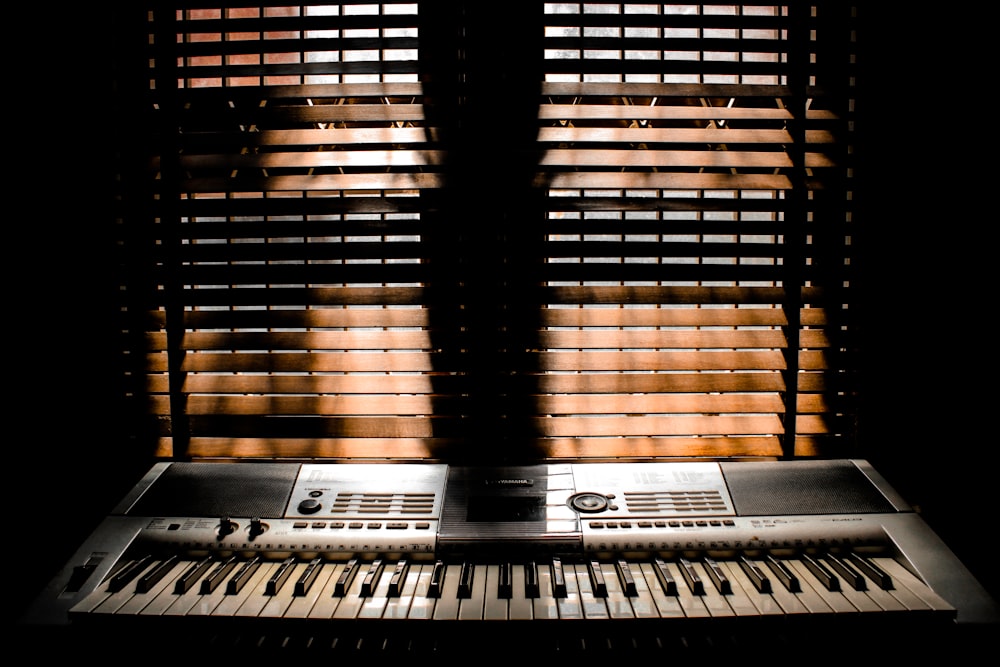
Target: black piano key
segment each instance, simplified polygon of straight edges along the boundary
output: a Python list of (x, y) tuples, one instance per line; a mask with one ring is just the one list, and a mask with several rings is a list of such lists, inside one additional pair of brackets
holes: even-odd
[(409, 563), (406, 559), (402, 559), (397, 562), (393, 572), (390, 578), (387, 594), (388, 597), (399, 597), (403, 588), (409, 568)]
[(184, 574), (175, 582), (174, 589), (174, 594), (183, 594), (190, 590), (210, 567), (213, 561), (213, 557), (204, 557), (206, 558), (192, 564)]
[(847, 558), (860, 571), (882, 589), (887, 590), (893, 590), (893, 585), (891, 576), (879, 567), (871, 560), (851, 551)]
[(828, 591), (840, 591), (840, 585), (838, 577), (823, 563), (807, 554), (801, 554), (801, 560), (807, 568), (820, 582)]
[(536, 562), (531, 561), (524, 564), (525, 582), (525, 598), (536, 598), (540, 597), (540, 592), (539, 581)]
[(236, 574), (227, 582), (226, 595), (235, 595), (239, 593), (250, 579), (259, 567), (261, 563), (259, 557), (255, 557), (243, 562)]
[(384, 561), (381, 559), (375, 559), (369, 566), (369, 568), (365, 575), (361, 585), (360, 595), (363, 597), (368, 597), (372, 596), (384, 569)]
[(151, 555), (147, 555), (133, 561), (109, 579), (108, 586), (108, 592), (118, 592), (122, 590), (142, 572), (152, 562), (153, 558)]
[(226, 576), (234, 569), (237, 563), (237, 558), (234, 556), (218, 563), (212, 571), (201, 581), (200, 592), (203, 596), (212, 593), (224, 581)]
[(784, 562), (772, 555), (768, 555), (764, 560), (773, 573), (787, 590), (794, 593), (801, 592), (801, 586), (797, 577)]
[(678, 564), (679, 568), (689, 588), (694, 595), (705, 595), (704, 584), (691, 562), (684, 558), (678, 558)]
[(501, 599), (510, 599), (513, 594), (513, 585), (511, 567), (510, 563), (501, 563), (499, 566), (497, 597)]
[(677, 584), (670, 571), (666, 563), (663, 559), (657, 557), (653, 559), (653, 564), (654, 570), (665, 595), (672, 596), (678, 596), (678, 591)]
[(824, 558), (842, 579), (846, 587), (859, 591), (863, 591), (867, 589), (867, 585), (865, 577), (852, 566), (852, 565), (842, 558), (833, 554), (827, 554)]
[(318, 557), (311, 560), (295, 584), (293, 596), (305, 596), (309, 591), (316, 580), (323, 567), (323, 560)]
[(457, 598), (471, 598), (472, 594), (473, 579), (475, 568), (474, 564), (467, 561), (462, 563), (457, 593)]
[(427, 594), (428, 597), (435, 598), (439, 598), (443, 589), (446, 570), (446, 564), (441, 560), (437, 560), (433, 566)]
[(291, 574), (295, 566), (295, 557), (288, 557), (281, 563), (266, 583), (265, 588), (265, 595), (276, 595), (287, 580)]
[(702, 559), (705, 569), (717, 591), (723, 595), (732, 595), (732, 588), (730, 580), (717, 561), (707, 556)]
[(350, 586), (357, 574), (360, 567), (359, 561), (355, 558), (350, 560), (346, 563), (345, 567), (341, 572), (334, 586), (333, 596), (337, 597), (341, 597), (345, 596)]
[(588, 560), (587, 564), (589, 576), (593, 593), (595, 597), (607, 597), (607, 585), (599, 562), (595, 560)]
[(136, 584), (135, 592), (140, 594), (149, 592), (175, 565), (179, 559), (179, 556), (173, 555), (163, 560), (158, 564), (149, 572), (141, 577)]
[(769, 594), (772, 592), (770, 580), (759, 566), (745, 556), (741, 556), (739, 562), (741, 567), (748, 577), (758, 592), (764, 594)]
[(623, 559), (616, 560), (616, 569), (621, 585), (622, 590), (626, 597), (637, 597), (638, 593), (636, 585), (635, 577), (628, 562)]
[(551, 577), (552, 593), (555, 598), (567, 598), (567, 585), (562, 561), (560, 557), (553, 557), (550, 564), (551, 572)]

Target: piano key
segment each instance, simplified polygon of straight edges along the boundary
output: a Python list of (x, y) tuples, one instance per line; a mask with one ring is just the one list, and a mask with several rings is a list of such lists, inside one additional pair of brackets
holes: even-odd
[(883, 590), (888, 590), (892, 588), (892, 578), (885, 572), (873, 561), (852, 551), (847, 556), (847, 560), (851, 563), (861, 572)]
[[(595, 569), (600, 572), (600, 564), (595, 561), (589, 561), (585, 564), (578, 564), (566, 567), (568, 581), (570, 577), (570, 569), (575, 570), (575, 576), (581, 606), (584, 618), (592, 619), (596, 618), (603, 619), (610, 617), (604, 596), (597, 596), (592, 585), (592, 573)], [(600, 582), (604, 583), (602, 575)]]
[(654, 569), (660, 587), (665, 595), (672, 596), (677, 596), (677, 583), (663, 559), (657, 557), (653, 559), (652, 566)]
[[(780, 605), (770, 592), (770, 582), (765, 576), (762, 585), (757, 574), (764, 574), (759, 566), (742, 556), (739, 561), (724, 561), (720, 564), (729, 570), (730, 578), (734, 592), (741, 591), (760, 616), (778, 616), (785, 614)], [(741, 608), (736, 612), (740, 615), (750, 615), (747, 610)]]
[(684, 558), (679, 558), (677, 564), (683, 578), (692, 594), (701, 596), (705, 594), (704, 584), (700, 576), (694, 567), (692, 562)]
[(929, 609), (936, 611), (942, 611), (951, 614), (956, 611), (952, 605), (930, 588), (921, 580), (900, 563), (891, 558), (885, 557), (880, 557), (875, 559), (876, 564), (891, 577), (898, 587), (902, 586), (906, 588), (926, 603)]
[(239, 593), (261, 565), (260, 557), (255, 557), (243, 562), (235, 574), (229, 578), (226, 584), (226, 595), (235, 595)]
[(323, 568), (323, 563), (322, 558), (318, 557), (310, 561), (307, 566), (295, 582), (294, 591), (294, 596), (306, 596), (314, 584)]
[[(799, 598), (797, 593), (789, 590), (787, 586), (780, 582), (776, 582), (771, 578), (770, 596), (779, 606), (784, 614), (791, 616), (810, 613), (808, 609)], [(767, 560), (752, 558), (746, 558), (755, 566), (762, 571), (772, 571), (771, 566)], [(786, 578), (791, 578), (791, 573), (787, 572), (787, 568), (782, 568), (785, 570)], [(761, 601), (767, 605), (766, 600)]]
[(553, 557), (550, 562), (551, 580), (551, 588), (553, 596), (557, 598), (565, 598), (567, 595), (566, 571), (563, 565), (561, 558), (557, 557)]
[[(362, 585), (362, 594), (364, 598), (356, 618), (372, 618), (377, 619), (382, 617), (389, 599), (388, 592), (391, 576), (382, 576), (384, 571), (384, 562), (379, 559), (371, 564), (372, 565)], [(366, 595), (365, 587), (369, 587)]]
[(600, 562), (591, 558), (586, 564), (590, 587), (594, 596), (603, 598), (607, 596), (607, 586)]
[[(402, 571), (397, 564), (389, 583), (390, 592), (383, 614), (384, 619), (406, 619), (410, 617), (411, 609), (421, 575), (421, 567), (425, 567), (427, 571), (425, 579), (429, 580), (431, 565), (422, 566), (418, 564), (412, 564), (405, 559), (399, 562), (406, 564)], [(417, 611), (412, 618), (427, 618), (426, 614), (422, 616)], [(433, 599), (426, 599), (425, 603), (433, 604)], [(401, 581), (395, 581), (398, 573)], [(395, 594), (391, 594), (394, 588), (397, 589)], [(426, 593), (426, 587), (424, 587), (422, 595)]]
[(182, 576), (175, 582), (174, 590), (177, 594), (181, 594), (185, 593), (198, 583), (200, 579), (208, 570), (215, 560), (210, 556), (192, 563)]
[(523, 573), (524, 571), (524, 595), (528, 598), (537, 598), (540, 594), (540, 589), (537, 564), (535, 561), (530, 561), (524, 564)]
[[(629, 567), (629, 571), (632, 576), (631, 582), (633, 594), (625, 596), (629, 599), (635, 618), (658, 618), (660, 614), (652, 593), (642, 571), (642, 564), (631, 565), (626, 562)], [(623, 593), (627, 592), (623, 583)]]
[(360, 569), (361, 565), (357, 558), (351, 558), (344, 566), (339, 575), (334, 587), (333, 595), (339, 597), (345, 597)]
[(376, 588), (384, 570), (384, 559), (377, 558), (370, 563), (361, 583), (360, 592), (361, 597), (368, 597), (372, 596)]
[(294, 557), (288, 557), (275, 569), (267, 583), (265, 594), (275, 596), (289, 578), (295, 568), (296, 560)]
[(535, 619), (559, 619), (558, 601), (553, 592), (552, 575), (551, 567), (541, 567), (536, 569), (538, 589), (538, 595), (531, 598), (532, 610), (532, 617)]
[(409, 608), (406, 618), (415, 619), (428, 619), (432, 618), (437, 599), (440, 593), (436, 590), (432, 596), (432, 579), (436, 576), (435, 573), (441, 570), (437, 575), (440, 581), (443, 577), (443, 564), (440, 560), (432, 564), (422, 564), (417, 568), (411, 569), (410, 578), (416, 577), (416, 584), (409, 604)]
[(267, 604), (273, 600), (273, 596), (266, 595), (266, 589), (268, 580), (280, 563), (273, 561), (259, 563), (257, 568), (249, 575), (236, 593), (228, 593), (211, 612), (211, 616), (242, 617), (258, 617)]
[[(537, 570), (534, 562), (527, 563), (522, 567), (511, 565), (509, 569), (511, 576), (511, 595), (508, 600), (508, 615), (511, 620), (530, 620), (534, 617), (533, 610), (534, 606), (533, 600), (538, 597), (538, 587)], [(530, 572), (533, 582), (529, 588), (527, 580)]]
[(337, 600), (329, 592), (327, 588), (330, 584), (331, 575), (336, 569), (336, 565), (323, 563), (321, 558), (316, 558), (311, 561), (302, 575), (296, 583), (293, 600), (283, 615), (288, 618), (308, 618), (315, 604), (321, 597), (332, 600)]
[(867, 586), (865, 577), (852, 565), (844, 559), (834, 554), (826, 554), (823, 558), (842, 579), (843, 585), (859, 591), (865, 590)]
[[(650, 563), (640, 563), (639, 569), (644, 585), (656, 607), (659, 618), (678, 618), (686, 615), (678, 599), (676, 583), (672, 580), (672, 575), (662, 559), (656, 558)], [(670, 577), (669, 581), (672, 585), (664, 587), (663, 577)], [(668, 589), (673, 592), (668, 593)]]
[(771, 594), (771, 584), (770, 580), (761, 568), (744, 554), (739, 560), (740, 567), (759, 594)]
[(437, 560), (433, 567), (427, 595), (434, 598), (439, 598), (442, 592), (446, 570), (446, 566), (443, 561)]
[[(287, 568), (287, 575), (279, 572), (288, 561), (275, 565), (265, 581), (264, 594), (266, 601), (258, 616), (268, 618), (277, 618), (284, 617), (288, 608), (297, 597), (294, 586), (288, 585), (288, 581), (299, 580), (311, 563), (297, 562), (293, 561), (291, 568)], [(272, 585), (276, 579), (284, 577), (285, 583), (276, 588)]]
[(638, 595), (635, 576), (628, 561), (624, 559), (617, 559), (615, 563), (615, 567), (623, 594), (629, 597), (634, 597)]
[(757, 598), (759, 594), (746, 577), (742, 576), (742, 572), (736, 563), (725, 561), (716, 561), (715, 565), (719, 570), (720, 577), (724, 577), (728, 584), (728, 593), (722, 594), (724, 600), (728, 603), (734, 614), (739, 617), (757, 617), (761, 615), (760, 609), (751, 597)]
[(218, 562), (215, 566), (200, 583), (200, 594), (205, 595), (213, 593), (223, 582), (230, 573), (236, 566), (238, 562), (236, 557), (232, 556), (222, 561)]
[(91, 613), (100, 614), (112, 614), (117, 613), (119, 609), (135, 596), (134, 588), (128, 585), (129, 581), (156, 567), (157, 561), (145, 558), (132, 564), (137, 565), (141, 563), (142, 567), (135, 568), (126, 582), (113, 585), (109, 582), (107, 589), (109, 594), (91, 610)]
[(129, 563), (112, 576), (108, 581), (107, 588), (108, 592), (112, 593), (116, 593), (122, 590), (142, 572), (148, 568), (154, 561), (152, 555), (146, 555)]
[(406, 580), (410, 565), (408, 560), (404, 558), (398, 561), (395, 566), (392, 575), (390, 576), (387, 593), (388, 597), (399, 597)]
[(781, 561), (795, 579), (798, 587), (795, 596), (810, 614), (829, 614), (835, 609), (827, 602), (828, 598), (835, 605), (841, 604), (836, 601), (839, 593), (829, 590), (824, 583), (815, 578), (800, 558), (789, 558)]
[(176, 554), (161, 561), (154, 567), (140, 577), (136, 584), (135, 592), (142, 594), (148, 593), (155, 586), (156, 586), (167, 573), (173, 570), (179, 558)]
[[(344, 584), (343, 575), (350, 561), (346, 563), (337, 563), (332, 566), (324, 569), (330, 570), (325, 578), (326, 582), (314, 603), (308, 611), (307, 618), (328, 619), (332, 618), (344, 595), (337, 595), (338, 587)], [(354, 563), (355, 572), (358, 564)]]
[(471, 597), (475, 572), (475, 566), (471, 563), (467, 561), (462, 563), (459, 576), (457, 594), (458, 598), (466, 598)]
[[(485, 566), (484, 597), (484, 603), (482, 614), (483, 620), (507, 620), (509, 612), (509, 602), (510, 596), (502, 597), (500, 594), (503, 587), (501, 581), (504, 576), (509, 576), (510, 564), (503, 564), (490, 564)], [(464, 612), (466, 604), (464, 600), (462, 606)], [(510, 589), (510, 582), (508, 578), (507, 588)]]
[[(614, 618), (636, 618), (629, 596), (626, 595), (619, 577), (620, 567), (619, 561), (612, 563), (604, 563), (598, 564), (602, 571), (602, 577), (605, 582), (605, 602), (609, 617)], [(634, 587), (634, 579), (632, 582)]]
[(708, 576), (718, 592), (723, 595), (727, 595), (731, 593), (731, 584), (726, 574), (719, 566), (718, 562), (714, 559), (706, 556), (702, 560), (702, 565)]
[[(726, 596), (722, 594), (714, 587), (703, 587), (704, 591), (700, 598), (711, 616), (714, 618), (728, 617), (735, 616), (735, 612), (729, 603)], [(704, 562), (691, 562), (690, 565), (699, 578), (703, 581), (711, 576), (708, 573), (708, 568)]]
[(770, 554), (765, 557), (764, 562), (769, 568), (781, 584), (789, 591), (795, 593), (800, 592), (800, 586), (797, 578), (782, 560)]
[(839, 591), (840, 587), (840, 583), (838, 577), (822, 562), (808, 554), (801, 554), (800, 560), (815, 578), (829, 591)]
[(139, 615), (162, 594), (166, 593), (169, 597), (175, 579), (179, 577), (187, 567), (187, 563), (183, 561), (178, 557), (173, 557), (162, 562), (170, 562), (171, 566), (166, 573), (159, 577), (159, 580), (143, 593), (136, 593), (115, 612), (118, 615)]
[(552, 579), (551, 586), (558, 610), (560, 619), (582, 619), (584, 616), (575, 568), (570, 564), (564, 564), (559, 558), (553, 558), (551, 570)]
[[(356, 576), (363, 566), (358, 562), (354, 562), (353, 568), (350, 562), (345, 565), (345, 571), (350, 567), (355, 573), (350, 582), (333, 613), (333, 618), (338, 619), (355, 619), (365, 598), (361, 594), (363, 585), (365, 581), (365, 576)], [(345, 577), (342, 574), (340, 579), (337, 584), (341, 584)]]
[(496, 587), (496, 596), (501, 599), (511, 599), (513, 592), (512, 586), (513, 582), (511, 571), (511, 565), (508, 561), (499, 565)]
[[(468, 587), (465, 595), (460, 595), (459, 620), (482, 620), (484, 613), (487, 585), (487, 573), (490, 567), (495, 567), (495, 565), (480, 565), (465, 563), (463, 567), (463, 574), (460, 586), (464, 583)], [(497, 584), (494, 578), (493, 585)], [(464, 576), (467, 570), (468, 576)]]
[(433, 614), (434, 620), (454, 620), (458, 618), (459, 608), (459, 600), (458, 593), (460, 576), (456, 575), (452, 575), (450, 571), (452, 569), (449, 565), (443, 571), (444, 576), (440, 594), (436, 601)]
[[(695, 618), (709, 617), (711, 615), (702, 598), (704, 593), (703, 586), (697, 587), (702, 594), (695, 594), (691, 585), (686, 582), (686, 576), (681, 574), (681, 564), (667, 561), (666, 565), (670, 572), (673, 579), (678, 580), (684, 579), (685, 583), (678, 585), (676, 598), (684, 612), (685, 616)], [(690, 569), (689, 575), (697, 576), (691, 563), (687, 562)], [(697, 583), (701, 584), (700, 577)]]

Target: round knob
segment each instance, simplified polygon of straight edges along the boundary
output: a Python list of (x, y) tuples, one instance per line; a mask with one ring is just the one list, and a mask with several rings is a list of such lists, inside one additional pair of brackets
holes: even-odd
[(607, 499), (604, 495), (590, 492), (585, 492), (576, 494), (570, 498), (568, 503), (571, 508), (579, 512), (586, 513), (595, 513), (603, 511), (608, 508), (608, 504)]
[(298, 506), (298, 511), (303, 514), (312, 514), (317, 512), (321, 507), (321, 503), (315, 499), (309, 498), (301, 501)]

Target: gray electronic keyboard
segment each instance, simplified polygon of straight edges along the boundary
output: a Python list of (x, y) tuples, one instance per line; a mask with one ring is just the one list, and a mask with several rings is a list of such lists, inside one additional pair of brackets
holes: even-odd
[(91, 645), (139, 642), (160, 652), (199, 642), (228, 652), (238, 646), (360, 650), (410, 652), (421, 646), (439, 652), (509, 655), (588, 648), (661, 651), (710, 645), (745, 650), (748, 644), (839, 642), (862, 633), (905, 638), (910, 647), (968, 626), (997, 630), (998, 606), (947, 546), (865, 460), (750, 462), (559, 463), (498, 467), (408, 463), (173, 462), (156, 464), (97, 528), (29, 611), (25, 626), (71, 628)]

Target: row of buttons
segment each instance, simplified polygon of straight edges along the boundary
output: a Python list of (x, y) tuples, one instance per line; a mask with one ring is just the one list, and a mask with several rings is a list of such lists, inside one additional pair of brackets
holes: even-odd
[[(293, 525), (293, 529), (324, 529), (328, 527), (332, 529), (341, 529), (345, 528), (352, 529), (368, 529), (375, 530), (384, 528), (382, 522), (363, 522), (357, 521), (348, 523), (336, 521), (331, 522), (319, 521), (312, 522), (300, 521), (296, 521)], [(409, 522), (387, 522), (384, 527), (390, 530), (404, 530), (410, 527)], [(419, 530), (425, 530), (430, 528), (429, 522), (417, 522), (412, 526)]]
[[(735, 521), (731, 519), (727, 519), (721, 520), (713, 519), (711, 520), (676, 520), (638, 521), (634, 524), (640, 528), (664, 528), (669, 527), (673, 528), (690, 527), (729, 526), (735, 526)], [(623, 528), (632, 528), (633, 524), (631, 521), (592, 521), (588, 524), (590, 528), (597, 529), (610, 528), (608, 529)]]

